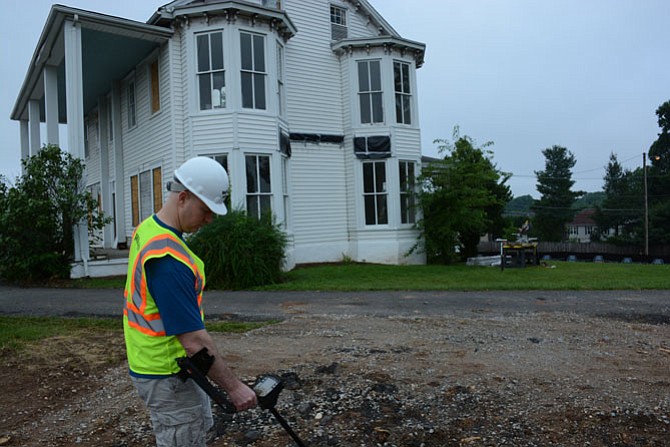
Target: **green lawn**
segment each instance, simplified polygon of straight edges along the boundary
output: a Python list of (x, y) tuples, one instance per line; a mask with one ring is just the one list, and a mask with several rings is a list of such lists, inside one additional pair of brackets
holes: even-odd
[(616, 290), (666, 289), (670, 288), (670, 265), (610, 264), (551, 262), (546, 266), (531, 266), (519, 269), (506, 269), (502, 271), (497, 267), (474, 267), (462, 265), (444, 266), (431, 265), (425, 266), (393, 266), (362, 264), (324, 265), (299, 268), (287, 273), (287, 281), (281, 284), (264, 287), (263, 290), (324, 290), (347, 291), (370, 290), (517, 290)]
[[(50, 337), (60, 336), (84, 337), (89, 333), (102, 333), (106, 332), (121, 333), (123, 329), (121, 318), (84, 318), (46, 317), (0, 316), (0, 358), (7, 353), (22, 349), (31, 344)], [(234, 333), (241, 333), (267, 325), (276, 323), (275, 321), (257, 322), (215, 321), (206, 321), (206, 327), (209, 332)]]
[[(280, 284), (261, 287), (256, 290), (335, 291), (387, 290), (591, 290), (615, 290), (670, 289), (670, 265), (602, 263), (550, 261), (547, 266), (529, 266), (525, 268), (501, 270), (497, 267), (473, 267), (462, 265), (441, 266), (437, 265), (398, 266), (350, 263), (319, 265), (300, 267), (286, 273), (286, 281)], [(70, 285), (74, 287), (99, 288), (124, 288), (124, 278), (87, 279), (72, 281)]]

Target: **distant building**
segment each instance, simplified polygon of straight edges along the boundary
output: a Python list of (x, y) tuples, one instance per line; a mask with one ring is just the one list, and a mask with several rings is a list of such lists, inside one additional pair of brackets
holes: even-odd
[[(598, 229), (596, 223), (593, 219), (595, 212), (595, 208), (587, 208), (576, 214), (572, 221), (566, 225), (567, 239), (574, 242), (587, 243), (591, 242), (591, 234)], [(614, 234), (613, 228), (601, 233), (602, 238), (604, 239)]]

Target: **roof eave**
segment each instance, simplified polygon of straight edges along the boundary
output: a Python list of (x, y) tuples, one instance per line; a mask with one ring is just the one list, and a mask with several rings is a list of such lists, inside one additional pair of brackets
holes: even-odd
[(413, 53), (415, 57), (417, 68), (419, 68), (423, 65), (426, 45), (422, 43), (398, 37), (390, 36), (376, 36), (378, 37), (360, 38), (352, 38), (339, 40), (331, 45), (332, 50), (337, 53), (343, 53), (351, 49), (364, 49), (372, 47), (377, 47), (386, 46), (390, 48), (397, 48), (404, 51), (409, 51)]

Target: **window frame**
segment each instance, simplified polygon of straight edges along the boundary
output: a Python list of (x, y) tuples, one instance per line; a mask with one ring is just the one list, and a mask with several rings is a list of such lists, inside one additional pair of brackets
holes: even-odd
[(399, 189), (400, 211), (400, 223), (403, 225), (414, 225), (416, 222), (416, 171), (417, 163), (410, 160), (398, 160), (399, 174)]
[(286, 114), (285, 93), (285, 85), (284, 81), (285, 67), (284, 63), (285, 55), (285, 49), (283, 45), (278, 41), (276, 41), (277, 75), (277, 89), (278, 115), (283, 118)]
[[(266, 111), (268, 107), (267, 88), (268, 69), (267, 64), (267, 50), (266, 35), (246, 30), (239, 30), (240, 48), (240, 105), (242, 110), (259, 110)], [(244, 41), (245, 36), (249, 36), (250, 49), (249, 60), (251, 63), (251, 67), (245, 66)], [(258, 41), (262, 43), (262, 57), (259, 57), (256, 53)], [(245, 75), (250, 76), (250, 91), (246, 91)], [(262, 98), (258, 88), (262, 86)], [(262, 67), (257, 66), (257, 62), (262, 62)], [(247, 98), (250, 92), (252, 98)]]
[[(412, 97), (411, 64), (403, 61), (393, 60), (393, 67), (394, 93), (395, 102), (396, 124), (412, 125)], [(403, 70), (406, 70), (406, 77)], [(396, 69), (400, 66), (400, 70)], [(398, 80), (398, 73), (400, 76)]]
[(331, 40), (339, 40), (344, 39), (348, 37), (348, 25), (347, 8), (334, 4), (330, 4), (330, 14), (331, 36)]
[[(385, 123), (383, 73), (383, 65), (381, 59), (362, 59), (356, 61), (356, 74), (358, 85), (357, 94), (359, 99), (358, 104), (359, 121), (363, 125), (382, 125)], [(377, 66), (378, 79), (373, 79), (372, 63)], [(363, 85), (362, 75), (366, 75), (365, 83), (368, 85)], [(361, 70), (364, 63), (366, 65), (365, 74)], [(367, 114), (369, 121), (364, 120)], [(375, 85), (378, 85), (378, 89), (374, 89)], [(379, 112), (380, 116), (378, 118), (376, 112)], [(364, 114), (364, 105), (367, 110)]]
[[(246, 185), (245, 200), (247, 215), (254, 217), (260, 220), (268, 210), (271, 214), (273, 211), (272, 171), (272, 155), (256, 153), (246, 153), (244, 158), (245, 162), (245, 181)], [(251, 191), (250, 186), (249, 158), (255, 159), (254, 168), (254, 173), (255, 183)], [(258, 161), (262, 158), (267, 160), (267, 178), (264, 184), (262, 182), (261, 163)], [(256, 202), (253, 210), (250, 205), (252, 200)], [(267, 185), (267, 190), (263, 191), (263, 184)], [(264, 207), (266, 204), (267, 208)]]
[[(146, 218), (159, 211), (163, 204), (162, 195), (162, 166), (157, 166), (152, 168), (146, 169), (130, 176), (131, 215), (131, 221), (132, 227), (136, 227)], [(142, 180), (141, 176), (145, 174), (149, 176), (149, 181), (150, 191), (146, 192), (142, 191)], [(146, 205), (153, 211), (147, 214), (142, 212)], [(151, 203), (143, 204), (143, 197), (150, 198)]]
[[(194, 33), (193, 37), (195, 49), (195, 85), (197, 101), (197, 111), (202, 112), (225, 109), (228, 107), (226, 74), (226, 67), (225, 34), (223, 29), (215, 29)], [(212, 37), (216, 35), (220, 35), (220, 45), (221, 49), (220, 60), (220, 67), (213, 68), (214, 51), (212, 43)], [(200, 38), (206, 38), (207, 46), (207, 68), (204, 69), (200, 66), (201, 56)], [(215, 106), (214, 95), (214, 84), (222, 84), (215, 90), (219, 90), (218, 105)], [(208, 82), (208, 92), (201, 92), (203, 85), (201, 81), (206, 75)], [(208, 98), (209, 103), (203, 103), (203, 98)]]
[[(386, 160), (366, 160), (361, 162), (362, 175), (363, 185), (362, 183), (363, 206), (364, 213), (363, 220), (366, 227), (388, 226), (389, 222), (389, 215), (388, 172)], [(383, 168), (383, 182), (380, 183), (378, 168)], [(371, 168), (372, 179), (367, 180), (368, 170), (366, 169), (369, 165)], [(369, 185), (372, 187), (370, 191)]]

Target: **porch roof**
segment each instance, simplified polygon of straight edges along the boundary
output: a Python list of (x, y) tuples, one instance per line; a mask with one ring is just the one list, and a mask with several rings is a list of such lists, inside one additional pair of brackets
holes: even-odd
[(60, 5), (53, 5), (34, 52), (26, 75), (10, 117), (13, 120), (28, 120), (28, 100), (40, 100), (40, 120), (45, 121), (43, 68), (47, 65), (58, 67), (58, 95), (59, 123), (66, 123), (65, 82), (65, 55), (64, 32), (66, 20), (80, 23), (82, 31), (82, 79), (85, 113), (94, 107), (99, 97), (110, 90), (111, 81), (121, 79), (129, 74), (134, 66), (173, 35), (172, 29), (84, 10)]

